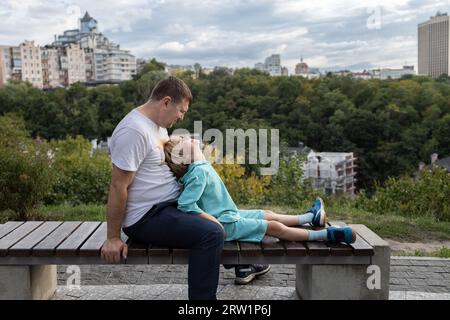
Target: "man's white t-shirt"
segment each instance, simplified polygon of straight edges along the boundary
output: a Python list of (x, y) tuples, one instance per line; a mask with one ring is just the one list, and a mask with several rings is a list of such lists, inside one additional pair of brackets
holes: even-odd
[(168, 138), (167, 129), (160, 127), (150, 119), (141, 113), (136, 108), (124, 117), (115, 129), (112, 135), (109, 146), (112, 162), (114, 165), (123, 170), (136, 172), (134, 180), (128, 189), (128, 196), (125, 216), (122, 227), (127, 227), (132, 225), (138, 221), (153, 205), (166, 201), (175, 200), (179, 197), (180, 191), (180, 186), (169, 168), (164, 162), (163, 141)]

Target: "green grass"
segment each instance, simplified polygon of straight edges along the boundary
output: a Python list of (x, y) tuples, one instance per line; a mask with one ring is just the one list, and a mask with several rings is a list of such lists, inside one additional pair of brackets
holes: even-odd
[[(52, 220), (57, 221), (106, 221), (106, 206), (99, 204), (87, 205), (71, 206), (67, 205), (47, 206), (43, 206), (36, 210), (30, 214), (30, 220), (39, 220), (48, 221)], [(4, 223), (8, 220), (20, 220), (14, 212), (8, 211), (0, 212), (0, 223)]]
[[(387, 213), (383, 215), (378, 215), (355, 208), (350, 203), (332, 204), (326, 208), (329, 221), (343, 221), (350, 224), (364, 224), (382, 237), (402, 242), (417, 242), (440, 241), (450, 240), (450, 222), (437, 222), (434, 218), (429, 216), (415, 217), (405, 217)], [(67, 205), (51, 206), (43, 206), (36, 210), (32, 214), (31, 220), (41, 220), (86, 221), (106, 221), (106, 206), (102, 204), (98, 205), (89, 205), (71, 206)], [(297, 214), (306, 211), (309, 207), (310, 203), (305, 203), (302, 207), (296, 208), (285, 206), (262, 205), (250, 206), (242, 206), (243, 209), (261, 208), (271, 210), (278, 213), (289, 214)], [(0, 223), (10, 220), (19, 220), (13, 212), (9, 211), (0, 212)]]
[(444, 247), (440, 249), (435, 251), (429, 252), (430, 251), (417, 250), (413, 252), (403, 251), (397, 251), (393, 253), (396, 256), (406, 256), (427, 257), (433, 257), (446, 258), (450, 258), (450, 248)]

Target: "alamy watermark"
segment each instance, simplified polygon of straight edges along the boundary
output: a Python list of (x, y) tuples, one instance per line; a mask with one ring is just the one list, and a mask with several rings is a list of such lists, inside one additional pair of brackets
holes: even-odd
[[(224, 134), (218, 129), (209, 129), (203, 132), (203, 128), (202, 121), (194, 121), (194, 134), (185, 129), (175, 129), (172, 136), (189, 136), (199, 140), (202, 147), (203, 154), (207, 160), (213, 163), (224, 164), (257, 164), (261, 165), (260, 172), (261, 175), (273, 175), (277, 173), (279, 168), (280, 147), (279, 138), (279, 129), (249, 129), (245, 130), (240, 128), (234, 129), (226, 129)], [(190, 150), (175, 150), (186, 154), (191, 155)]]
[(75, 265), (71, 265), (66, 268), (66, 274), (70, 274), (66, 281), (66, 285), (67, 289), (80, 289), (81, 285), (81, 270), (79, 266)]
[(380, 290), (381, 288), (381, 270), (379, 266), (377, 265), (369, 265), (367, 269), (366, 273), (370, 275), (367, 280), (366, 284), (368, 289), (371, 290)]

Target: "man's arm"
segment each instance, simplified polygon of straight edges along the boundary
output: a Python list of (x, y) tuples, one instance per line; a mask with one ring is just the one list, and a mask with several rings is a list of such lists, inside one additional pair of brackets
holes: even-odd
[(121, 170), (113, 164), (111, 185), (108, 197), (107, 208), (107, 239), (103, 245), (101, 253), (102, 258), (106, 260), (109, 263), (119, 263), (121, 258), (121, 253), (125, 259), (128, 251), (127, 245), (122, 241), (120, 236), (121, 232), (121, 227), (124, 216), (128, 193), (128, 188), (135, 176), (135, 172)]

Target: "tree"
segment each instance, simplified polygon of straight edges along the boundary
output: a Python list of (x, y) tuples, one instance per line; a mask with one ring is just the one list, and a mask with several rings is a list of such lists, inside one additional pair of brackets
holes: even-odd
[(146, 74), (150, 72), (159, 71), (164, 71), (165, 69), (165, 64), (156, 60), (155, 58), (152, 58), (142, 69), (135, 77), (135, 80), (139, 80), (143, 76)]
[(22, 220), (27, 220), (32, 217), (32, 212), (51, 189), (53, 182), (53, 172), (51, 166), (51, 158), (49, 157), (47, 144), (42, 141), (33, 141), (26, 130), (24, 120), (13, 113), (0, 117), (0, 211), (7, 210), (11, 210), (17, 214), (17, 219)]

